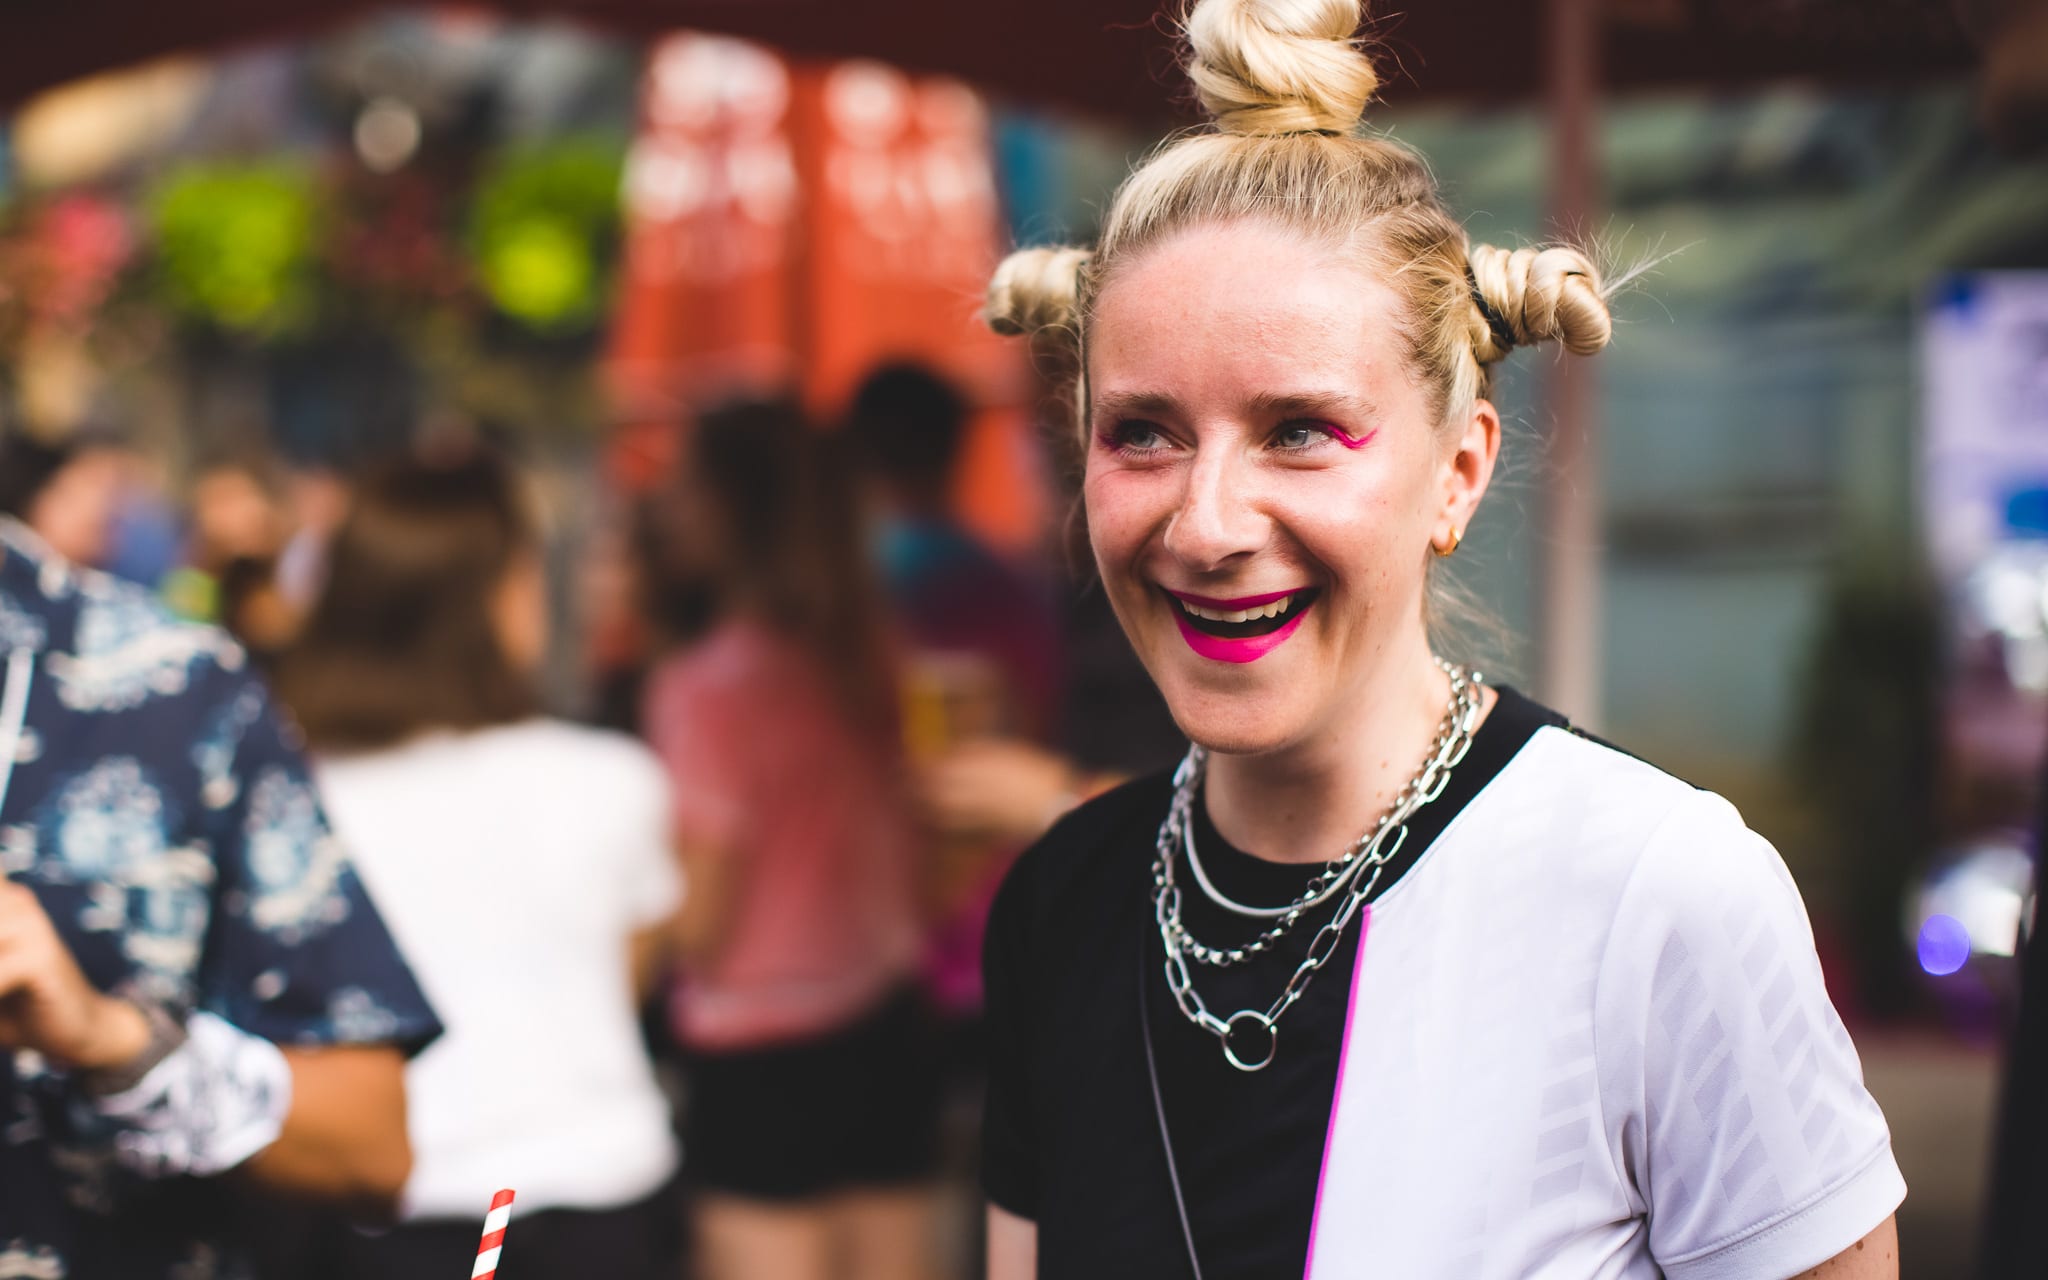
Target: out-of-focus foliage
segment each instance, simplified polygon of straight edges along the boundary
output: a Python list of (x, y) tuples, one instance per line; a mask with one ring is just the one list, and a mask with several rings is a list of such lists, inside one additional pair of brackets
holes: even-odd
[(587, 327), (600, 313), (606, 299), (610, 260), (617, 237), (623, 146), (610, 140), (581, 138), (508, 148), (491, 158), (477, 184), (469, 218), (468, 240), (483, 293), (500, 312), (544, 335)]
[[(637, 46), (561, 24), (504, 22), (400, 9), (307, 44), (256, 46), (196, 65), (176, 121), (64, 178), (37, 179), (7, 163), (8, 131), (0, 128), (0, 411), (56, 435), (94, 420), (153, 436), (168, 456), (243, 448), (253, 433), (297, 457), (342, 461), (406, 435), (419, 420), (487, 422), (496, 428), (564, 439), (591, 432), (606, 418), (596, 370), (619, 245), (619, 175), (638, 104), (641, 56)], [(414, 130), (396, 151), (368, 146), (364, 122), (378, 109)], [(122, 119), (143, 108), (119, 101)]]
[(285, 161), (199, 163), (174, 169), (149, 193), (146, 203), (158, 277), (167, 304), (188, 317), (229, 332), (246, 335), (286, 335), (304, 331), (316, 318), (318, 295), (318, 247), (323, 228), (316, 182), (308, 169)]
[(104, 372), (148, 360), (164, 336), (184, 334), (180, 359), (234, 350), (305, 404), (346, 402), (347, 360), (317, 355), (347, 351), (404, 370), (427, 401), (461, 413), (545, 433), (579, 429), (602, 417), (591, 365), (592, 340), (607, 311), (620, 235), (619, 190), (624, 140), (582, 136), (515, 144), (486, 155), (476, 168), (458, 165), (380, 175), (348, 161), (277, 158), (175, 160), (127, 195), (84, 191), (20, 198), (0, 208), (0, 379), (12, 368), (53, 367), (52, 336), (92, 344), (86, 362)]
[(403, 313), (488, 308), (539, 337), (559, 337), (590, 329), (604, 313), (619, 230), (618, 190), (624, 147), (617, 141), (582, 138), (507, 148), (489, 159), (467, 200), (410, 178), (368, 178), (281, 159), (193, 162), (170, 167), (143, 196), (139, 238), (119, 203), (81, 194), (63, 197), (0, 222), (0, 324), (45, 312), (88, 323), (122, 271), (140, 257), (148, 262), (149, 296), (178, 319), (251, 341), (302, 341), (322, 328), (355, 323), (367, 302), (384, 324), (423, 319)]

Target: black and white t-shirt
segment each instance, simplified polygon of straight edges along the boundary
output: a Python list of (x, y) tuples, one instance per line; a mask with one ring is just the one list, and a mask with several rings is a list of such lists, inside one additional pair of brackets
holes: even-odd
[[(1037, 1223), (1040, 1274), (1065, 1280), (1188, 1274), (1140, 1041), (1139, 981), (1149, 983), (1150, 1031), (1184, 1193), (1205, 1277), (1704, 1278), (1792, 1276), (1850, 1247), (1894, 1210), (1904, 1193), (1884, 1122), (1823, 986), (1803, 906), (1779, 856), (1724, 802), (1569, 729), (1556, 715), (1506, 690), (1441, 797), (1414, 816), (1408, 841), (1336, 954), (1282, 1021), (1274, 1063), (1254, 1074), (1228, 1066), (1214, 1037), (1188, 1024), (1167, 993), (1149, 898), (1149, 863), (1172, 788), (1164, 776), (1133, 782), (1073, 812), (1017, 863), (993, 910), (986, 951), (991, 1067), (983, 1179), (992, 1202)], [(1218, 1014), (1270, 1004), (1334, 903), (1306, 919), (1270, 954), (1235, 969), (1196, 968), (1196, 987)], [(1229, 849), (1197, 806), (1197, 836), (1211, 880), (1237, 901), (1280, 904), (1298, 895), (1309, 871)], [(1220, 946), (1257, 932), (1188, 889), (1183, 912), (1195, 937)]]

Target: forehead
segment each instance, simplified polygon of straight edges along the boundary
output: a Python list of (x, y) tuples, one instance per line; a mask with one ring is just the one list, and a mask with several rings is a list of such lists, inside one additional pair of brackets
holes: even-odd
[(1310, 388), (1339, 390), (1380, 404), (1399, 399), (1406, 388), (1400, 298), (1391, 288), (1333, 250), (1280, 227), (1238, 223), (1187, 230), (1150, 248), (1115, 271), (1098, 296), (1087, 334), (1089, 373), (1095, 394), (1264, 397)]

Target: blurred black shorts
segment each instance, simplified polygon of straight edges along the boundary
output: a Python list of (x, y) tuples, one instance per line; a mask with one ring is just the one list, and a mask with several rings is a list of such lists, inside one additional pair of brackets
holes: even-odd
[(848, 1026), (816, 1038), (755, 1049), (712, 1053), (692, 1050), (685, 1053), (684, 1178), (693, 1190), (781, 1201), (806, 1199), (841, 1190), (903, 1186), (929, 1181), (937, 1172), (937, 1133), (941, 1099), (937, 1037), (919, 994), (906, 986)]

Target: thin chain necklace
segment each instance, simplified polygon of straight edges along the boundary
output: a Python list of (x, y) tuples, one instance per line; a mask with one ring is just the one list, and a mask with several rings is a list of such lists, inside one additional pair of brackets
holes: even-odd
[[(1241, 1071), (1258, 1071), (1269, 1065), (1277, 1051), (1277, 1020), (1302, 996), (1316, 973), (1333, 955), (1345, 930), (1404, 843), (1412, 814), (1441, 795), (1453, 770), (1469, 750), (1481, 708), (1482, 675), (1436, 659), (1451, 679), (1451, 695), (1442, 725), (1420, 770), (1400, 791), (1374, 827), (1316, 874), (1296, 901), (1278, 909), (1245, 907), (1217, 891), (1200, 866), (1193, 839), (1193, 809), (1208, 753), (1193, 745), (1175, 775), (1175, 792), (1156, 841), (1152, 899), (1166, 957), (1164, 973), (1178, 1008), (1192, 1023), (1218, 1037), (1226, 1060)], [(1301, 920), (1305, 912), (1343, 893), (1338, 909), (1312, 940), (1306, 956), (1267, 1010), (1242, 1009), (1226, 1018), (1215, 1017), (1194, 987), (1188, 961), (1219, 967), (1240, 964), (1269, 949)], [(1176, 847), (1187, 848), (1190, 866), (1203, 893), (1220, 906), (1242, 916), (1279, 921), (1243, 947), (1224, 949), (1205, 946), (1193, 937), (1182, 920), (1182, 893), (1174, 872)], [(1241, 1053), (1239, 1039), (1248, 1034), (1265, 1036), (1264, 1053)]]
[[(1185, 849), (1190, 870), (1203, 894), (1223, 909), (1242, 916), (1281, 921), (1245, 946), (1226, 950), (1203, 946), (1183, 929), (1181, 935), (1190, 955), (1199, 963), (1220, 967), (1239, 964), (1269, 949), (1307, 912), (1336, 896), (1361, 868), (1392, 861), (1405, 843), (1408, 828), (1396, 818), (1435, 798), (1448, 778), (1448, 764), (1433, 774), (1429, 764), (1440, 760), (1458, 734), (1464, 707), (1459, 688), (1461, 678), (1475, 685), (1482, 677), (1462, 677), (1457, 669), (1439, 659), (1438, 664), (1452, 679), (1452, 695), (1423, 769), (1408, 781), (1383, 813), (1373, 828), (1323, 867), (1294, 902), (1275, 908), (1250, 907), (1226, 896), (1212, 883), (1200, 859), (1194, 821), (1182, 821), (1177, 833)], [(1198, 771), (1205, 769), (1207, 753), (1193, 747), (1190, 754)], [(1196, 787), (1191, 784), (1188, 810), (1191, 814)]]

